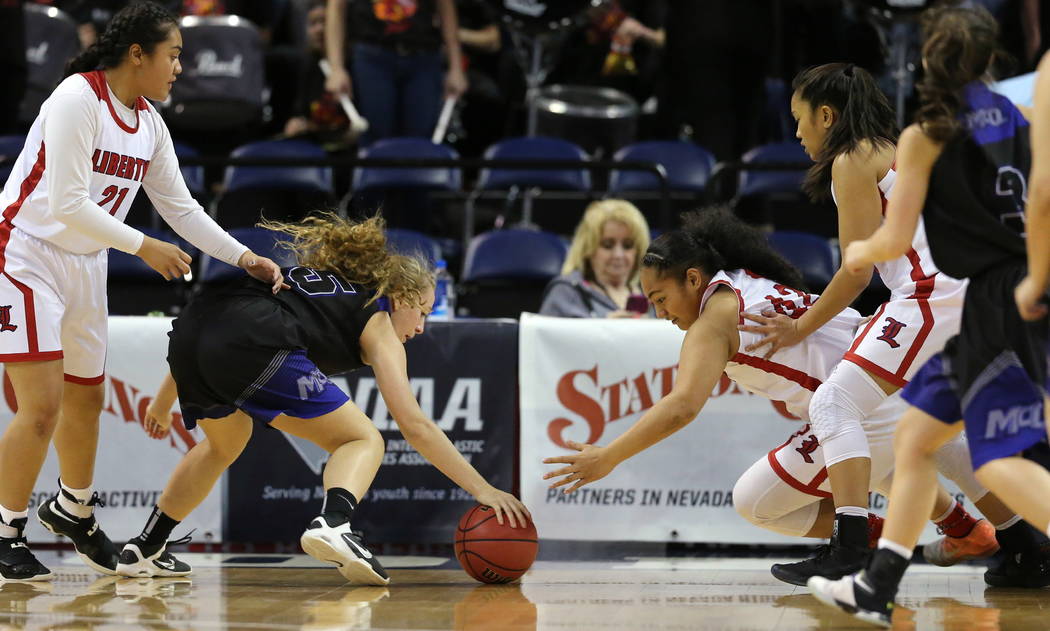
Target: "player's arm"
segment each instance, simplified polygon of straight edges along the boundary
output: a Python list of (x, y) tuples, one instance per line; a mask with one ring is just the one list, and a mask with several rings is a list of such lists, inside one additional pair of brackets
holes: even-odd
[(701, 316), (688, 330), (681, 348), (678, 373), (672, 391), (652, 407), (630, 428), (607, 446), (585, 445), (573, 442), (567, 443), (578, 453), (545, 459), (543, 463), (568, 465), (544, 475), (544, 479), (561, 478), (552, 484), (552, 488), (570, 484), (567, 493), (604, 477), (623, 461), (661, 441), (686, 426), (697, 416), (721, 378), (727, 362), (739, 347), (739, 338), (736, 328), (739, 318), (739, 301), (734, 292), (727, 288), (720, 288), (708, 301)]
[(345, 41), (346, 9), (347, 0), (327, 0), (325, 12), (325, 29), (324, 33), (325, 51), (325, 57), (329, 62), (331, 71), (326, 80), (326, 90), (334, 94), (345, 93), (351, 96), (352, 92), (351, 80), (346, 70), (344, 54)]
[(843, 266), (855, 272), (869, 268), (873, 263), (889, 261), (905, 255), (911, 246), (926, 199), (933, 166), (944, 147), (926, 135), (917, 123), (906, 128), (899, 139), (897, 158), (897, 177), (887, 207), (885, 220), (870, 238), (857, 241), (849, 245), (844, 252)]
[(171, 410), (177, 398), (177, 387), (172, 376), (169, 371), (165, 376), (156, 394), (148, 406), (143, 423), (144, 428), (149, 436), (156, 439), (163, 438), (169, 433), (172, 420)]
[(165, 221), (181, 237), (212, 257), (234, 266), (243, 268), (256, 278), (273, 285), (274, 294), (281, 288), (287, 288), (279, 267), (270, 259), (255, 254), (219, 226), (215, 221), (191, 195), (182, 175), (169, 131), (157, 116), (157, 143), (148, 168), (142, 182), (143, 188), (154, 206)]
[[(766, 359), (781, 349), (797, 344), (832, 319), (850, 305), (870, 283), (874, 267), (870, 264), (853, 273), (842, 265), (815, 303), (797, 320), (784, 315), (765, 316), (747, 315), (747, 319), (757, 324), (741, 325), (740, 330), (762, 334), (764, 337), (748, 346), (745, 352), (763, 352)], [(861, 150), (837, 156), (832, 165), (832, 180), (838, 202), (839, 240), (843, 253), (849, 244), (870, 237), (877, 230), (882, 219), (882, 202), (878, 184), (881, 175), (880, 168), (883, 162), (878, 151)]]
[(490, 485), (484, 478), (459, 452), (440, 428), (422, 412), (415, 398), (408, 378), (405, 349), (394, 330), (388, 314), (379, 311), (370, 318), (360, 338), (363, 356), (373, 369), (379, 390), (400, 431), (409, 444), (446, 476), (476, 498), (478, 502), (494, 507), (500, 524), (505, 512), (512, 526), (526, 523), (529, 516), (528, 510), (517, 498)]
[(1016, 289), (1015, 296), (1019, 311), (1024, 319), (1035, 320), (1046, 316), (1047, 308), (1042, 301), (1050, 282), (1050, 52), (1040, 62), (1035, 88), (1034, 106), (1029, 117), (1031, 130), (1032, 163), (1029, 177), (1026, 216), (1026, 242), (1028, 262), (1028, 273)]

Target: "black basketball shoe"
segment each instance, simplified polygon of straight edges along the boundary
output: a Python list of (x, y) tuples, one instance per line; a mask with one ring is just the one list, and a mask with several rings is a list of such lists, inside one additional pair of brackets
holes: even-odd
[(984, 580), (988, 585), (997, 587), (1032, 588), (1041, 588), (1050, 585), (1050, 544), (1045, 544), (1035, 550), (1016, 553), (1002, 552), (996, 555), (984, 575)]
[(129, 577), (179, 577), (189, 575), (192, 571), (191, 566), (175, 557), (167, 550), (167, 546), (186, 543), (190, 540), (188, 536), (174, 541), (167, 541), (156, 544), (149, 544), (139, 537), (129, 540), (120, 553), (116, 571), (119, 575)]
[(312, 521), (301, 537), (301, 546), (307, 554), (318, 560), (337, 565), (340, 572), (350, 583), (382, 586), (388, 584), (390, 579), (387, 573), (375, 556), (364, 543), (360, 535), (352, 531), (349, 521), (329, 520), (328, 515), (320, 515)]
[[(37, 514), (40, 523), (48, 530), (57, 535), (64, 535), (71, 540), (79, 557), (91, 568), (105, 575), (115, 575), (118, 558), (117, 548), (99, 526), (93, 514), (83, 519), (71, 514), (60, 506), (57, 494), (39, 506)], [(104, 502), (96, 492), (86, 506), (104, 506)]]
[(834, 580), (859, 571), (863, 569), (870, 555), (870, 550), (866, 548), (847, 547), (834, 542), (819, 547), (814, 556), (799, 562), (784, 564), (774, 564), (771, 568), (771, 574), (776, 578), (784, 582), (800, 586), (806, 586), (809, 579), (816, 576)]
[(14, 519), (9, 525), (19, 531), (19, 536), (10, 538), (0, 537), (0, 579), (7, 581), (35, 581), (50, 580), (53, 576), (52, 572), (38, 561), (29, 548), (25, 537), (20, 534), (24, 532), (27, 522), (27, 518)]

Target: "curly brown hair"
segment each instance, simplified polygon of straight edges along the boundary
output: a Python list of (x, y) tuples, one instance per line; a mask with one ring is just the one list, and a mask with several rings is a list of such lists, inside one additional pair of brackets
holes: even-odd
[(969, 83), (988, 78), (993, 63), (999, 53), (998, 37), (999, 29), (997, 22), (985, 8), (978, 6), (973, 8), (941, 7), (928, 10), (922, 15), (922, 25), (925, 38), (921, 54), (925, 63), (925, 76), (917, 86), (921, 103), (915, 118), (927, 136), (942, 143), (952, 139), (961, 129), (958, 116), (963, 104), (963, 88)]
[(328, 211), (306, 218), (298, 223), (287, 223), (265, 220), (257, 225), (264, 228), (290, 235), (293, 240), (281, 242), (282, 246), (292, 251), (301, 265), (338, 274), (346, 280), (374, 289), (376, 294), (369, 303), (382, 295), (401, 304), (417, 305), (422, 303), (422, 294), (435, 287), (435, 271), (426, 258), (418, 254), (405, 255), (392, 253), (387, 248), (384, 220), (379, 215), (358, 221), (348, 220)]

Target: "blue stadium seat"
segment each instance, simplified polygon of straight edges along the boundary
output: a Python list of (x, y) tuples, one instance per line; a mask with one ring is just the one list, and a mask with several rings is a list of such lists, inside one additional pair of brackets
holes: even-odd
[[(805, 174), (805, 168), (788, 170), (742, 170), (739, 175), (737, 196), (742, 197), (780, 193), (788, 193), (801, 194), (801, 187)], [(797, 141), (763, 145), (750, 150), (740, 158), (744, 164), (773, 163), (796, 163), (803, 167), (812, 163), (802, 147)]]
[[(224, 190), (214, 204), (214, 213), (224, 227), (251, 226), (258, 221), (260, 214), (271, 219), (296, 220), (315, 210), (328, 208), (335, 203), (331, 168), (312, 166), (286, 166), (246, 167), (230, 166), (225, 169)], [(302, 140), (279, 140), (255, 142), (240, 146), (231, 153), (231, 157), (288, 158), (325, 158), (327, 154), (317, 145)]]
[[(667, 175), (669, 188), (673, 191), (685, 191), (699, 194), (704, 192), (715, 163), (715, 158), (709, 151), (691, 142), (675, 141), (644, 141), (625, 146), (616, 152), (612, 160), (620, 162), (627, 161), (653, 162), (662, 165)], [(658, 191), (660, 187), (657, 177), (649, 172), (625, 170), (612, 170), (609, 177), (609, 193), (621, 193), (627, 191)]]
[[(202, 196), (205, 192), (205, 175), (203, 166), (182, 166), (181, 171), (184, 179), (190, 192), (195, 196)], [(199, 156), (199, 153), (191, 146), (175, 141), (174, 148), (176, 155), (180, 160), (183, 158), (194, 158)]]
[(23, 149), (26, 140), (26, 136), (11, 135), (9, 136), (0, 136), (0, 156), (3, 160), (3, 164), (0, 164), (0, 189), (4, 186), (12, 170), (14, 162)]
[(524, 311), (537, 312), (541, 303), (544, 288), (551, 278), (559, 274), (568, 250), (566, 242), (559, 236), (545, 232), (513, 229), (493, 231), (478, 235), (471, 240), (465, 258), (464, 270), (459, 288), (459, 310), (473, 317), (505, 317), (516, 318)]
[(768, 240), (775, 250), (801, 271), (808, 290), (819, 293), (830, 281), (836, 272), (835, 252), (829, 241), (823, 237), (806, 233), (790, 231), (779, 231), (769, 235)]
[[(429, 168), (393, 168), (359, 167), (353, 170), (352, 187), (353, 192), (394, 188), (403, 189), (457, 191), (461, 189), (462, 175), (460, 169), (451, 167)], [(359, 151), (359, 158), (389, 158), (394, 159), (417, 158), (432, 158), (459, 159), (458, 153), (451, 147), (434, 143), (422, 138), (389, 138), (379, 140)]]
[(559, 274), (568, 250), (564, 241), (556, 235), (538, 231), (513, 229), (493, 231), (478, 235), (471, 241), (466, 254), (463, 277), (463, 282), (497, 279), (533, 279), (546, 281)]
[[(271, 190), (275, 189), (332, 192), (332, 170), (327, 167), (293, 167), (289, 166), (269, 167), (247, 167), (229, 166), (225, 171), (224, 188), (227, 193), (248, 189), (261, 190)], [(233, 150), (229, 156), (248, 158), (324, 158), (328, 156), (320, 146), (301, 140), (277, 140), (256, 142), (243, 145)]]
[[(282, 241), (290, 240), (287, 235), (258, 227), (243, 227), (229, 230), (229, 234), (257, 254), (270, 258), (282, 267), (294, 265), (296, 261), (293, 252), (277, 244)], [(223, 281), (238, 277), (245, 272), (241, 269), (213, 259), (207, 255), (202, 255), (200, 262), (200, 283), (210, 283)]]
[(408, 255), (419, 253), (423, 254), (432, 263), (444, 258), (441, 248), (437, 241), (425, 234), (414, 230), (391, 228), (386, 230), (387, 244), (389, 250)]
[[(522, 169), (488, 168), (480, 170), (477, 185), (478, 190), (504, 190), (516, 187), (538, 187), (542, 189), (568, 191), (589, 191), (591, 187), (590, 171), (583, 167), (576, 169)], [(540, 162), (547, 160), (574, 160), (587, 161), (587, 154), (578, 145), (562, 139), (543, 137), (517, 137), (503, 140), (488, 147), (483, 156), (487, 159), (506, 159), (529, 160)]]

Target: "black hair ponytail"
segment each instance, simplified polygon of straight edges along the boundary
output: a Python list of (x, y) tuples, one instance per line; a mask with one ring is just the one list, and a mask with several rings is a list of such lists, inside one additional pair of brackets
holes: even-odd
[(805, 290), (801, 273), (771, 247), (764, 233), (742, 222), (725, 207), (712, 207), (682, 214), (683, 224), (681, 228), (663, 234), (652, 242), (642, 260), (641, 266), (659, 270), (662, 276), (684, 277), (687, 268), (697, 268), (712, 276), (720, 270), (746, 269), (754, 273), (796, 289)]
[(147, 0), (130, 3), (123, 9), (116, 13), (96, 43), (86, 49), (67, 63), (64, 76), (101, 69), (114, 68), (120, 64), (131, 44), (139, 44), (147, 54), (152, 53), (157, 44), (166, 40), (172, 27), (178, 27), (178, 17), (157, 3)]
[(863, 140), (870, 142), (873, 149), (895, 145), (899, 132), (896, 125), (894, 111), (871, 75), (865, 70), (853, 64), (831, 63), (806, 69), (793, 78), (792, 89), (815, 110), (822, 105), (832, 107), (838, 117), (829, 130), (822, 149), (813, 167), (809, 169), (803, 185), (804, 191), (815, 201), (827, 199), (830, 195), (832, 163), (838, 155), (855, 151)]

